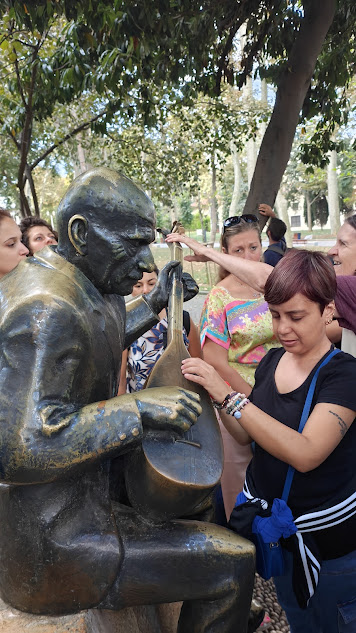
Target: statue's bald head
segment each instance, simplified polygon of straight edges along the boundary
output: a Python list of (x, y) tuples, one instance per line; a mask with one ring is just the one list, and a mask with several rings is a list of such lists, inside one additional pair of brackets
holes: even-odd
[[(96, 279), (95, 268), (99, 263), (109, 268), (114, 261), (119, 262), (124, 243), (151, 243), (154, 238), (155, 216), (153, 204), (144, 192), (128, 178), (119, 172), (105, 168), (96, 168), (81, 174), (71, 185), (60, 203), (57, 213), (58, 245), (58, 252), (78, 267), (99, 287)], [(149, 270), (152, 264), (147, 264)], [(109, 292), (105, 285), (105, 292)]]
[(68, 238), (68, 225), (72, 217), (76, 215), (82, 215), (87, 221), (91, 221), (101, 225), (103, 229), (109, 229), (115, 219), (122, 215), (140, 218), (153, 223), (155, 217), (153, 204), (144, 192), (128, 178), (119, 172), (106, 168), (100, 167), (88, 171), (77, 177), (67, 191), (59, 205), (57, 213), (57, 227), (59, 238), (59, 242), (63, 248)]

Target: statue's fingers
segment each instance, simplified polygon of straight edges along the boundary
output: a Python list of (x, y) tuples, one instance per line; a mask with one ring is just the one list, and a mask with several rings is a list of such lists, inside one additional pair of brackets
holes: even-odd
[(188, 401), (190, 400), (198, 404), (200, 403), (200, 395), (192, 391), (180, 389), (180, 391), (184, 398), (184, 401)]
[(159, 277), (161, 282), (162, 279), (167, 280), (169, 276), (173, 269), (177, 267), (180, 263), (178, 260), (172, 260), (165, 265), (161, 271)]

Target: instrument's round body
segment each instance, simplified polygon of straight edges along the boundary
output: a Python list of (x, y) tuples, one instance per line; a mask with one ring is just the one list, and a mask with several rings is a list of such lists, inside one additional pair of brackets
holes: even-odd
[[(169, 300), (168, 315), (167, 347), (149, 375), (146, 388), (154, 387), (175, 386), (199, 393), (203, 410), (195, 425), (181, 437), (173, 437), (173, 432), (146, 432), (140, 448), (132, 452), (127, 460), (125, 475), (127, 491), (130, 501), (140, 514), (159, 521), (192, 514), (218, 483), (222, 474), (223, 462), (223, 448), (219, 426), (210, 397), (204, 388), (185, 379), (181, 371), (181, 361), (190, 356), (183, 342), (183, 287), (181, 279), (182, 266), (174, 269), (172, 289)], [(174, 244), (173, 259), (183, 261), (181, 244)]]
[(129, 498), (133, 506), (142, 514), (156, 520), (165, 520), (194, 513), (194, 509), (207, 497), (220, 480), (223, 464), (223, 450), (219, 427), (209, 395), (202, 387), (186, 380), (181, 373), (181, 360), (189, 356), (181, 337), (181, 343), (172, 341), (155, 366), (149, 378), (147, 387), (168, 386), (175, 385), (199, 393), (203, 410), (195, 425), (180, 438), (173, 438), (171, 433), (149, 433), (143, 438), (142, 446), (131, 454), (126, 467), (126, 485)]

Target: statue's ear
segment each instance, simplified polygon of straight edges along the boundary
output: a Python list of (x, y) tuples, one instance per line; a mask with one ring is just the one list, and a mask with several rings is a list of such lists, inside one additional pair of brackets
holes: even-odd
[(75, 249), (77, 254), (83, 256), (87, 255), (87, 233), (88, 227), (87, 220), (83, 216), (79, 215), (73, 215), (68, 224), (68, 236), (71, 243)]

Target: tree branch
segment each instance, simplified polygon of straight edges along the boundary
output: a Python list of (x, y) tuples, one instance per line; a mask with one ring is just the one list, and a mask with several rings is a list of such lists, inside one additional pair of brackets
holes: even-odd
[[(22, 102), (26, 111), (28, 106), (27, 105), (23, 91), (21, 81), (17, 56), (16, 55), (15, 64), (15, 68), (17, 80), (18, 87)], [(13, 49), (15, 54), (16, 54), (16, 50), (14, 49)]]
[(30, 142), (32, 130), (32, 119), (33, 113), (32, 104), (37, 75), (36, 52), (33, 52), (33, 66), (30, 85), (28, 93), (28, 97), (25, 120), (21, 138), (20, 161), (18, 172), (18, 184), (19, 188), (25, 168), (27, 162), (27, 158), (30, 146)]
[(64, 136), (61, 140), (56, 143), (54, 143), (40, 156), (29, 166), (31, 171), (50, 154), (56, 149), (72, 137), (76, 135), (81, 131), (86, 129), (94, 122), (101, 117), (105, 115), (108, 111), (108, 109), (105, 109), (91, 119), (82, 124)]
[(231, 28), (224, 47), (220, 57), (220, 60), (218, 64), (218, 68), (216, 76), (216, 80), (215, 89), (217, 94), (220, 94), (220, 87), (222, 78), (222, 74), (225, 67), (226, 67), (226, 63), (228, 54), (231, 50), (233, 40), (237, 32), (241, 25), (241, 22), (236, 22)]
[[(10, 131), (7, 131), (6, 134), (11, 138), (15, 145), (18, 151), (20, 151), (20, 144), (15, 137)], [(5, 125), (5, 121), (2, 119), (0, 119), (0, 124), (4, 126)]]

